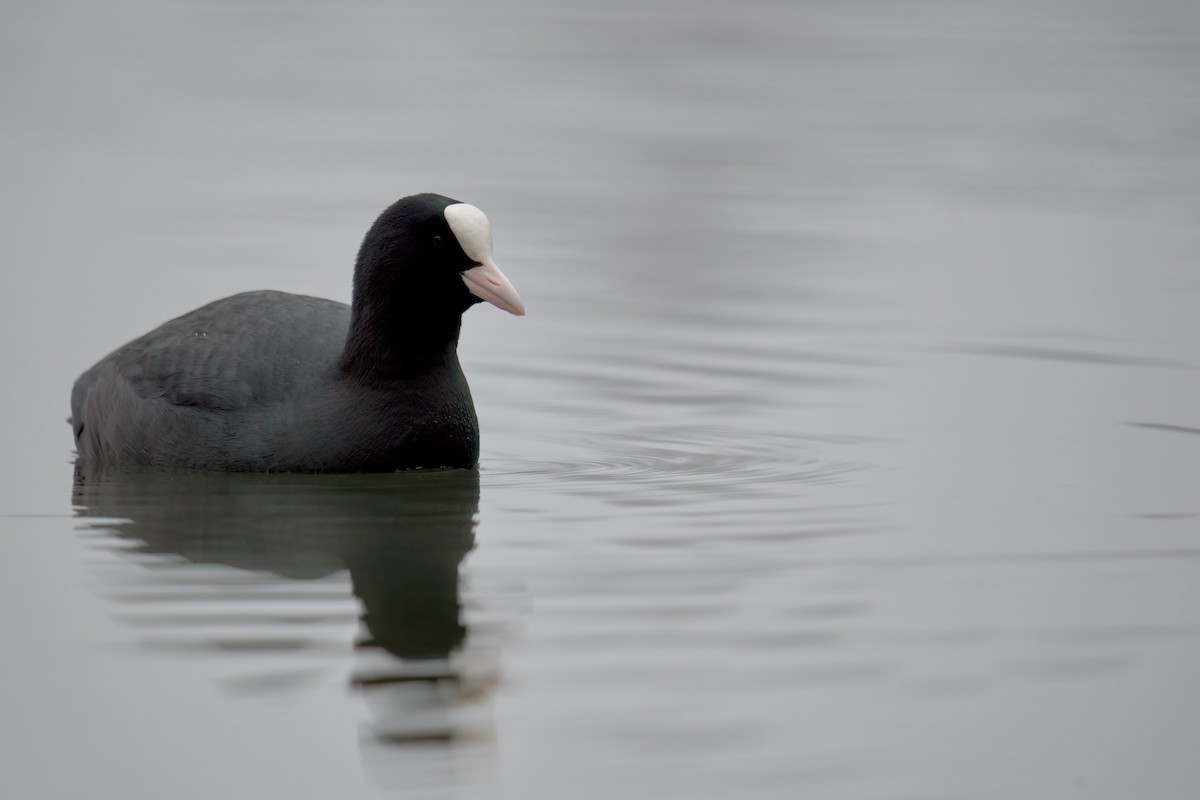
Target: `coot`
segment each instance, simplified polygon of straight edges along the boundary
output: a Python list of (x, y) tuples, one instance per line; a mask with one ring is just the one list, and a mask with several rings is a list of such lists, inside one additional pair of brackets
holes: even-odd
[(367, 232), (357, 256), (351, 305), (274, 291), (248, 292), (219, 300), (170, 321), (107, 356), (76, 380), (72, 395), (72, 422), (80, 467), (140, 466), (231, 471), (353, 472), (475, 466), (479, 450), (478, 421), (456, 351), (463, 311), (483, 299), (518, 316), (525, 310), (514, 288), (493, 261), (490, 224), (480, 209), (434, 193), (405, 197), (386, 209)]

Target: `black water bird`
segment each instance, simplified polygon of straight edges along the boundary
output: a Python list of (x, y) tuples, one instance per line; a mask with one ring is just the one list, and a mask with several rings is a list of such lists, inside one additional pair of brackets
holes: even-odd
[(423, 194), (401, 199), (384, 211), (366, 234), (357, 257), (351, 306), (319, 298), (268, 291), (249, 292), (218, 300), (168, 322), (106, 356), (77, 380), (72, 393), (72, 416), (79, 466), (144, 466), (231, 471), (353, 472), (475, 466), (479, 449), (478, 420), (456, 352), (463, 311), (483, 299), (518, 316), (525, 312), (518, 294), (493, 261), (490, 224), (480, 209), (439, 195)]

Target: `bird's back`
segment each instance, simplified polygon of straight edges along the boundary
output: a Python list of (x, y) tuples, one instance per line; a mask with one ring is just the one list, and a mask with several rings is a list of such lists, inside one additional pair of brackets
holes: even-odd
[(255, 455), (254, 437), (263, 438), (307, 404), (315, 403), (332, 384), (349, 325), (349, 306), (324, 299), (262, 290), (221, 299), (172, 320), (108, 355), (78, 379), (72, 392), (72, 421), (79, 458), (84, 462), (224, 469), (234, 447), (243, 459)]

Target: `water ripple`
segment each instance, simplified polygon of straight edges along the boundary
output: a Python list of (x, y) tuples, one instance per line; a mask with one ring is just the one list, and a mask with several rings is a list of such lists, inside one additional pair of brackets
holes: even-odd
[(1191, 366), (1175, 360), (1095, 351), (1089, 351), (1043, 346), (996, 344), (974, 344), (946, 348), (951, 352), (956, 352), (975, 355), (995, 356), (1113, 366), (1149, 367), (1156, 368), (1187, 368)]
[(603, 493), (639, 488), (643, 501), (647, 492), (665, 503), (681, 492), (690, 495), (700, 493), (725, 497), (736, 495), (775, 495), (785, 491), (794, 496), (796, 484), (823, 484), (841, 480), (848, 473), (862, 468), (858, 463), (818, 457), (814, 441), (785, 436), (765, 437), (741, 430), (713, 428), (699, 430), (674, 428), (645, 428), (604, 436), (598, 434), (576, 438), (568, 446), (582, 456), (494, 462), (487, 465), (486, 478), (488, 485), (530, 487), (567, 486)]

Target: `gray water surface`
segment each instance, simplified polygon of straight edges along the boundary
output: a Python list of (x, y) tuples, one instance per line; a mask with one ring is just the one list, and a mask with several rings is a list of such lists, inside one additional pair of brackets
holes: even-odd
[[(51, 2), (6, 9), (0, 30), (3, 274), (0, 355), (5, 372), (0, 485), (0, 787), (5, 797), (1194, 798), (1200, 787), (1200, 300), (1200, 12), (1186, 2), (638, 3), (106, 3)], [(493, 220), (496, 257), (529, 306), (522, 320), (481, 307), (467, 313), (460, 352), (484, 428), (480, 471), (376, 476), (73, 475), (67, 398), (73, 378), (115, 346), (188, 309), (236, 291), (270, 288), (348, 300), (353, 255), (371, 219), (399, 195), (434, 190), (480, 206)]]

